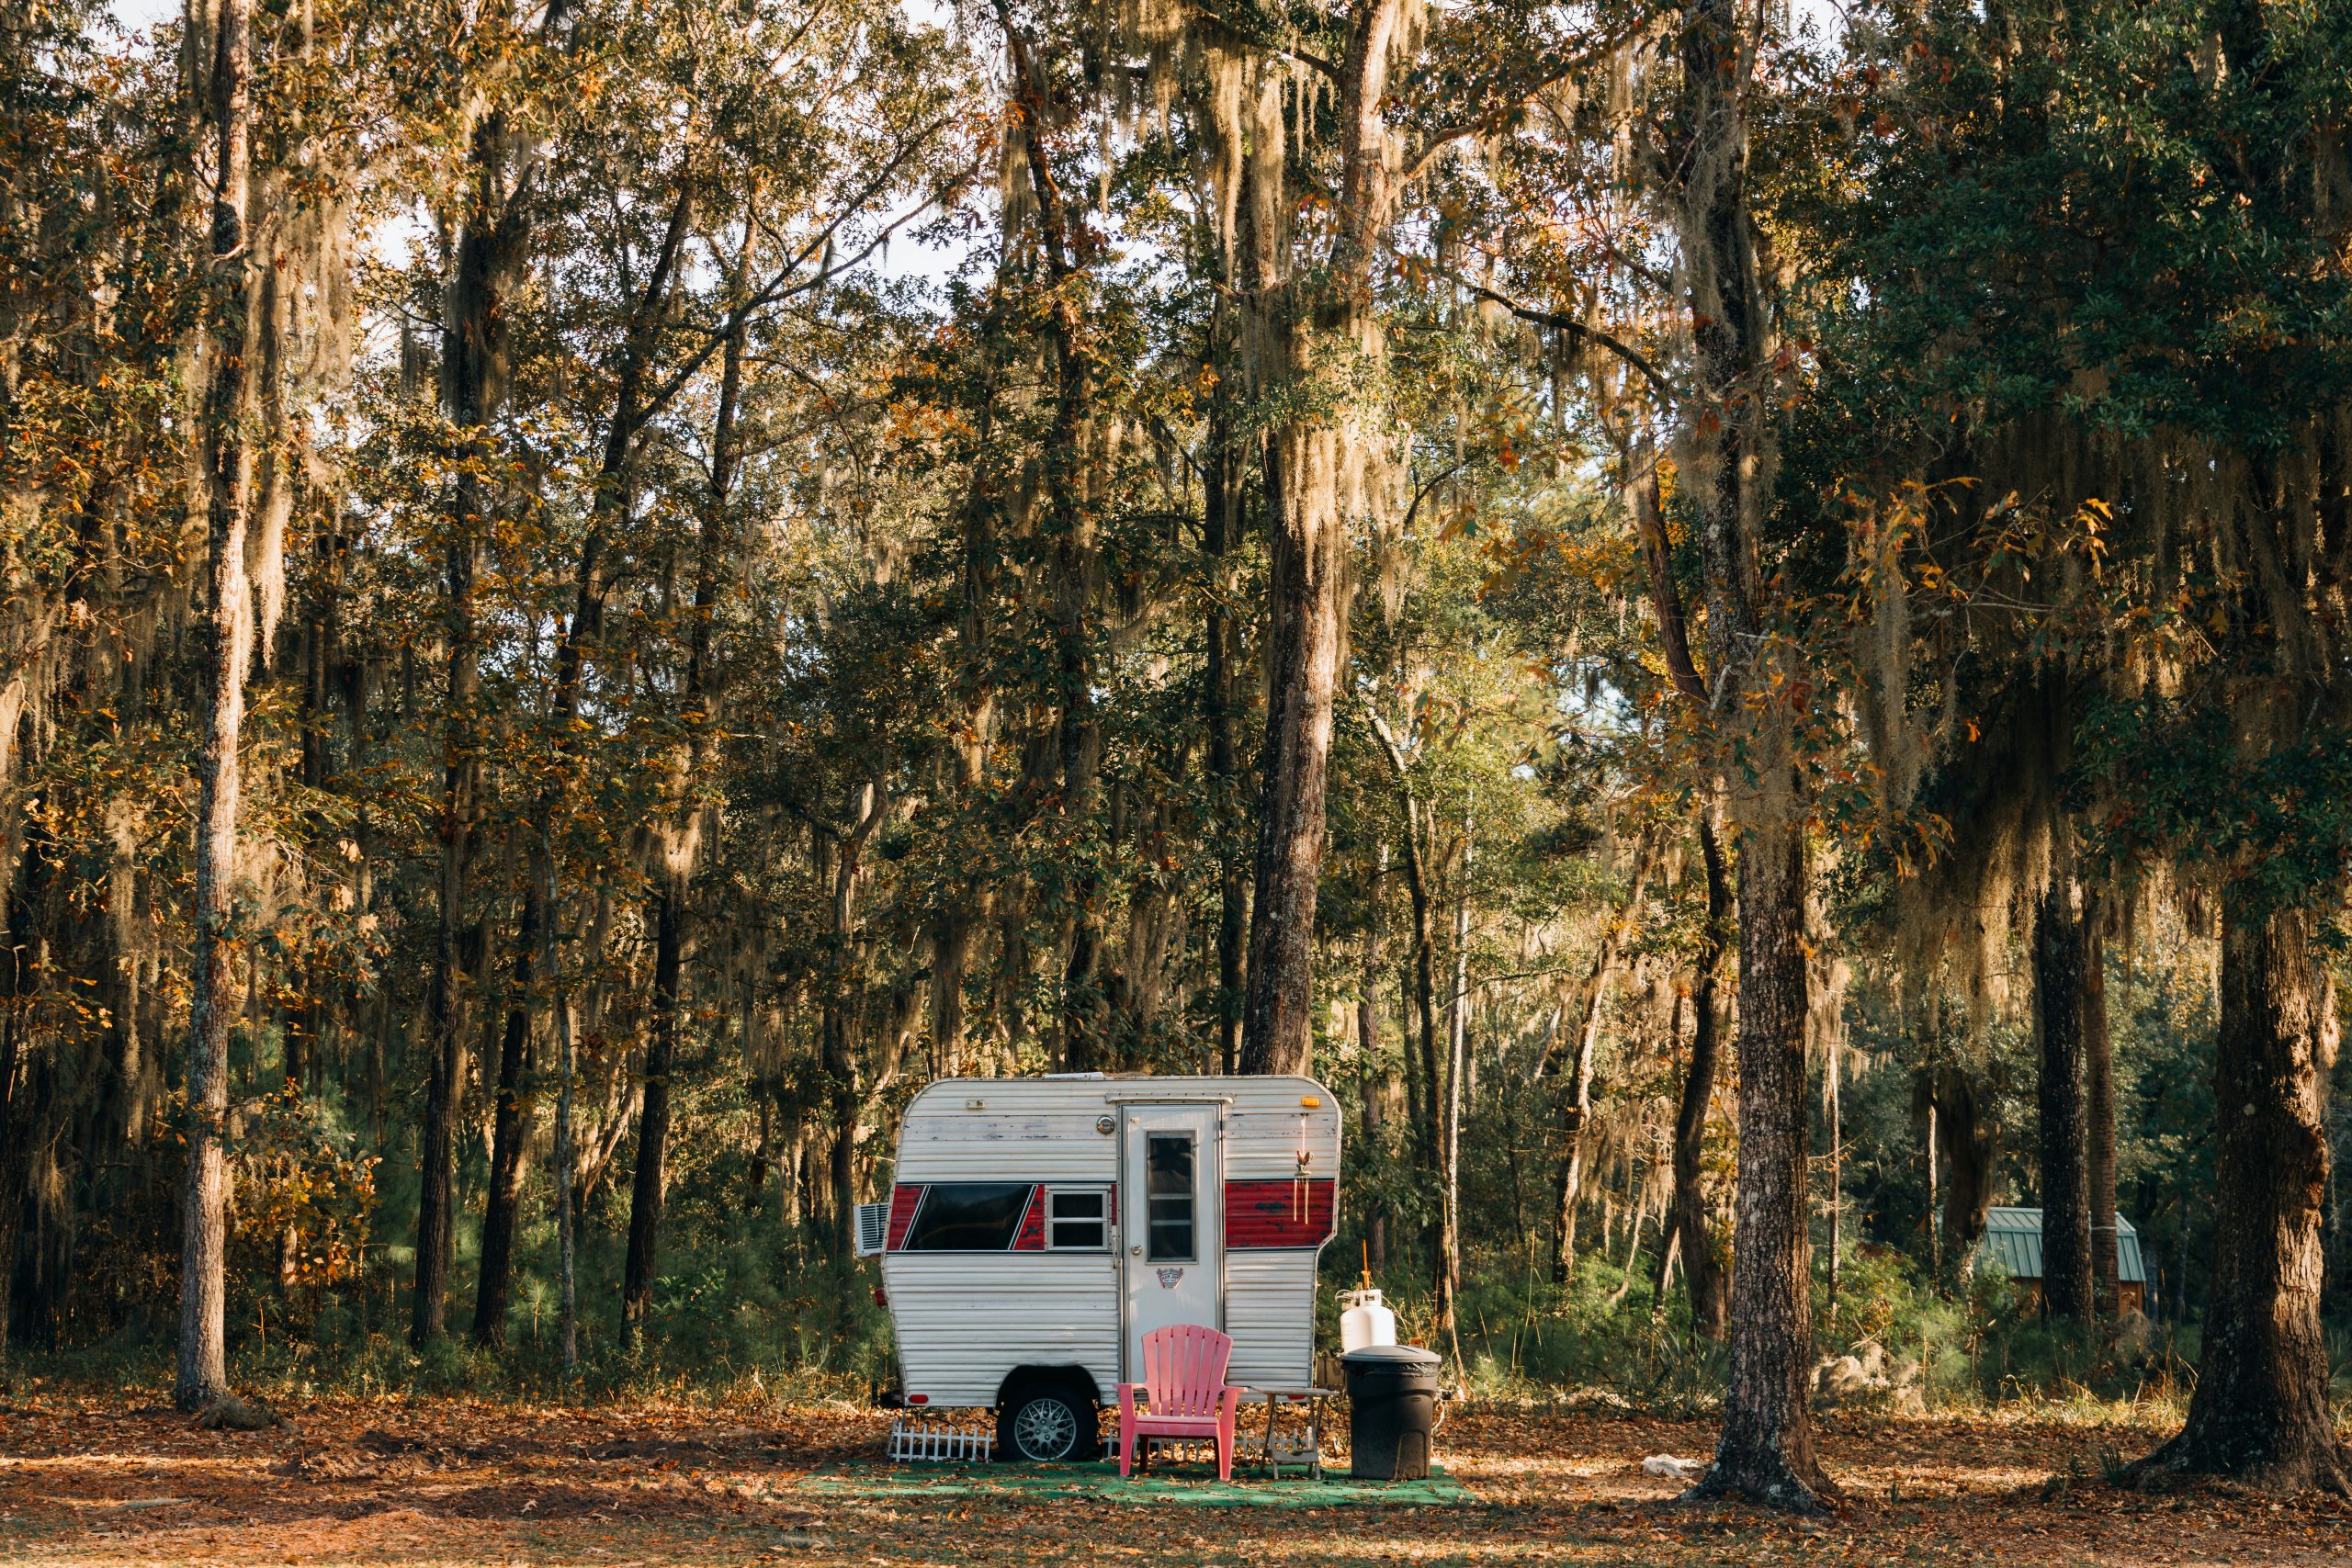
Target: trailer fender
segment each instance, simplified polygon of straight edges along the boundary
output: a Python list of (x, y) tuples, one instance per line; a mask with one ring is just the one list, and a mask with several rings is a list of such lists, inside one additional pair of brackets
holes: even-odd
[(1099, 1423), (1102, 1401), (1095, 1379), (1084, 1367), (1076, 1365), (1026, 1365), (1014, 1368), (1001, 1384), (997, 1401), (998, 1434), (997, 1455), (1004, 1461), (1090, 1461), (1102, 1453)]

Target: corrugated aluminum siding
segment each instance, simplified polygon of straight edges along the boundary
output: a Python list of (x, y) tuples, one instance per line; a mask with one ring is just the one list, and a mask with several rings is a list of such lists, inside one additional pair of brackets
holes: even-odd
[(927, 1394), (932, 1405), (992, 1405), (1006, 1374), (1016, 1365), (1080, 1365), (1091, 1371), (1104, 1399), (1114, 1398), (1118, 1376), (1119, 1299), (1114, 1254), (989, 1253), (985, 1254), (887, 1253), (880, 1261), (907, 1393)]
[[(1340, 1111), (1333, 1095), (1314, 1080), (1299, 1077), (1121, 1076), (1098, 1078), (948, 1079), (933, 1084), (918, 1094), (904, 1111), (892, 1180), (902, 1183), (958, 1180), (1112, 1181), (1118, 1176), (1118, 1139), (1095, 1131), (1100, 1117), (1119, 1115), (1120, 1104), (1164, 1094), (1172, 1100), (1229, 1097), (1222, 1120), (1226, 1179), (1291, 1179), (1303, 1131), (1312, 1177), (1337, 1178), (1340, 1156)], [(1308, 1096), (1320, 1101), (1313, 1111), (1300, 1105)]]
[(1321, 1102), (1315, 1110), (1304, 1111), (1304, 1141), (1309, 1158), (1309, 1177), (1337, 1179), (1340, 1155), (1340, 1111), (1333, 1095), (1308, 1078), (1202, 1078), (1188, 1081), (1234, 1087), (1235, 1100), (1224, 1117), (1227, 1180), (1291, 1180), (1296, 1173), (1295, 1155), (1301, 1145), (1303, 1098), (1312, 1096)]
[(1235, 1341), (1228, 1378), (1238, 1383), (1306, 1384), (1311, 1382), (1317, 1254), (1311, 1249), (1228, 1252), (1226, 1259), (1226, 1330)]
[(910, 1108), (899, 1141), (894, 1179), (900, 1183), (1005, 1180), (1109, 1182), (1117, 1177), (1117, 1140), (1096, 1132), (1094, 1122), (1108, 1109), (1098, 1099), (1093, 1105), (1050, 1115)]

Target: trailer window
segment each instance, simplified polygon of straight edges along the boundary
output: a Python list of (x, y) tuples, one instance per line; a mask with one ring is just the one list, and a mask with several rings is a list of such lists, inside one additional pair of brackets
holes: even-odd
[(1046, 1247), (1050, 1250), (1103, 1250), (1108, 1245), (1108, 1192), (1102, 1189), (1049, 1189), (1046, 1195), (1047, 1213)]
[(1148, 1258), (1153, 1261), (1190, 1261), (1195, 1258), (1195, 1141), (1193, 1134), (1147, 1134), (1146, 1188)]
[(1033, 1191), (1029, 1183), (938, 1183), (930, 1185), (902, 1244), (902, 1251), (1003, 1251), (1011, 1248)]

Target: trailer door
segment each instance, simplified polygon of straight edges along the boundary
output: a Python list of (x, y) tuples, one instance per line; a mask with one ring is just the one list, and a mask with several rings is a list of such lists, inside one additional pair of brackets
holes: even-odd
[(1123, 1381), (1138, 1382), (1142, 1376), (1141, 1339), (1155, 1329), (1185, 1323), (1223, 1329), (1222, 1255), (1223, 1170), (1217, 1105), (1132, 1104), (1125, 1105), (1121, 1183), (1124, 1292)]

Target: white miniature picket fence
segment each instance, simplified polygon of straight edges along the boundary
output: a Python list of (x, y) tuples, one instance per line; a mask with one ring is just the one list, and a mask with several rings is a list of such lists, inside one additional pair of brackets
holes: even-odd
[(996, 1439), (994, 1422), (986, 1418), (960, 1423), (916, 1419), (902, 1416), (894, 1418), (888, 1439), (888, 1458), (894, 1462), (917, 1462), (988, 1461), (992, 1459)]

